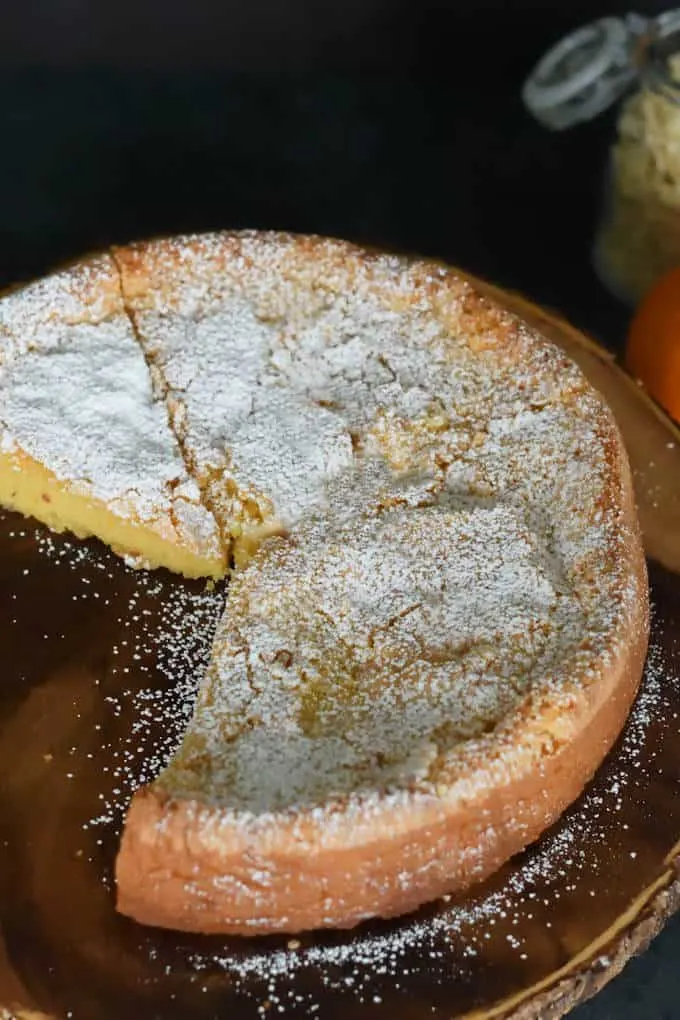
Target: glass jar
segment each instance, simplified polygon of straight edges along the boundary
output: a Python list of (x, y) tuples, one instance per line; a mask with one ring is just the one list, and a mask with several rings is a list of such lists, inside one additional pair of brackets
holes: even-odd
[(541, 60), (523, 86), (523, 100), (536, 119), (551, 130), (562, 130), (594, 117), (618, 101), (616, 137), (612, 145), (606, 175), (603, 208), (593, 247), (593, 267), (608, 291), (627, 303), (636, 304), (663, 272), (680, 265), (680, 10), (673, 10), (651, 20), (631, 13), (624, 18), (605, 18), (584, 27), (561, 41)]

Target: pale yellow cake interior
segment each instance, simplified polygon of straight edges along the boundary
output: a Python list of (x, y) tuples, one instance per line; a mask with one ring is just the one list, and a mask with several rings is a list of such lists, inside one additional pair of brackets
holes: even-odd
[(117, 514), (97, 499), (75, 492), (41, 464), (25, 453), (0, 453), (0, 504), (7, 508), (35, 518), (56, 532), (68, 531), (81, 538), (97, 537), (117, 554), (128, 558), (137, 564), (152, 568), (162, 567), (187, 577), (222, 577), (226, 570), (226, 555), (206, 556), (180, 542), (167, 521), (159, 519), (154, 527)]

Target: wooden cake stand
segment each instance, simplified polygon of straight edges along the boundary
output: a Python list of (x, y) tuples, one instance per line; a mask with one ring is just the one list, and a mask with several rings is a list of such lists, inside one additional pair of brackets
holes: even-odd
[(650, 654), (641, 692), (624, 735), (582, 798), (544, 838), (467, 896), (453, 897), (397, 922), (371, 925), (349, 934), (313, 934), (295, 939), (242, 940), (188, 936), (142, 928), (114, 913), (111, 873), (121, 819), (133, 785), (151, 776), (173, 744), (191, 707), (190, 663), (205, 654), (220, 596), (167, 574), (135, 574), (100, 546), (54, 535), (15, 514), (0, 515), (0, 645), (3, 675), (0, 722), (0, 1018), (54, 1017), (62, 1020), (195, 1020), (273, 1017), (372, 1020), (499, 1020), (559, 1017), (605, 984), (646, 944), (680, 903), (680, 450), (680, 433), (604, 352), (558, 318), (516, 297), (488, 288), (499, 299), (536, 324), (575, 358), (614, 408), (632, 460), (650, 570), (653, 616)]

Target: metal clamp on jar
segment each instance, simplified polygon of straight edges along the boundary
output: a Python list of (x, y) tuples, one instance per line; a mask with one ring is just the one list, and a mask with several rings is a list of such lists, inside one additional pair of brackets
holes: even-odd
[(594, 268), (604, 285), (616, 296), (633, 305), (666, 270), (680, 265), (680, 8), (651, 19), (631, 13), (622, 18), (605, 18), (583, 27), (561, 41), (540, 60), (522, 88), (524, 104), (542, 125), (560, 131), (597, 116), (616, 102), (621, 102), (606, 180), (605, 202), (593, 249)]

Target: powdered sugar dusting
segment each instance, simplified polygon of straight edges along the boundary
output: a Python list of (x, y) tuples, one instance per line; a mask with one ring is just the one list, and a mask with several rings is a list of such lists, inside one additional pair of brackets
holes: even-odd
[[(339, 242), (247, 233), (175, 239), (116, 251), (126, 302), (188, 458), (226, 532), (271, 515), (290, 525), (325, 502), (327, 485), (363, 456), (381, 456), (397, 471), (419, 468), (440, 475), (443, 484), (468, 493), (497, 495), (521, 485), (517, 500), (550, 505), (556, 490), (561, 503), (576, 496), (581, 525), (604, 482), (603, 442), (599, 430), (606, 413), (577, 368), (554, 349), (475, 296), (455, 275), (435, 266), (388, 256), (372, 256)], [(592, 540), (602, 539), (602, 527), (592, 530)]]
[(103, 501), (113, 513), (151, 527), (167, 538), (175, 533), (178, 541), (209, 556), (219, 554), (215, 526), (209, 513), (201, 504), (197, 484), (187, 475), (179, 449), (169, 429), (165, 406), (153, 400), (147, 368), (120, 298), (117, 273), (111, 260), (101, 259), (75, 270), (62, 272), (12, 294), (0, 301), (0, 451), (10, 454), (25, 452), (58, 477), (71, 491)]
[(590, 656), (577, 653), (589, 637), (587, 592), (575, 591), (564, 567), (546, 557), (540, 541), (513, 506), (466, 507), (438, 504), (346, 518), (338, 526), (332, 514), (300, 524), (292, 540), (274, 539), (265, 545), (246, 571), (235, 576), (197, 710), (187, 732), (185, 748), (161, 780), (164, 789), (211, 804), (257, 813), (324, 804), (328, 799), (357, 791), (420, 787), (433, 792), (437, 783), (451, 781), (445, 757), (462, 742), (482, 737), (513, 712), (535, 685), (549, 681), (554, 690), (565, 679), (590, 665)]

